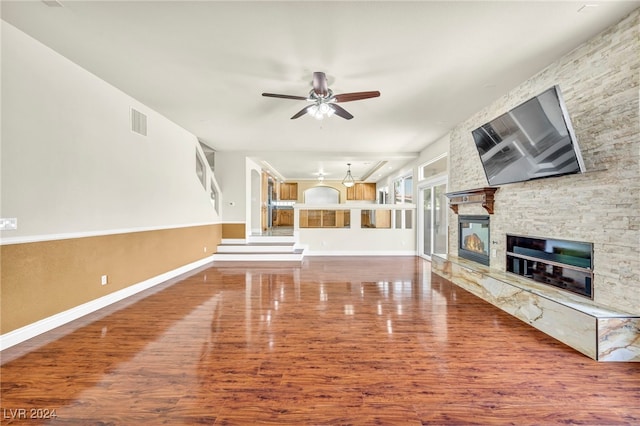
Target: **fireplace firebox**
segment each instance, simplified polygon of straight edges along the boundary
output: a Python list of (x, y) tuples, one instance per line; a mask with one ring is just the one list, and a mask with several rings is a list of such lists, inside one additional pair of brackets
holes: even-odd
[(489, 266), (490, 262), (489, 249), (490, 251), (490, 220), (489, 216), (479, 216), (461, 215), (458, 219), (458, 256), (485, 265)]
[(523, 276), (532, 280), (562, 289), (589, 298), (593, 299), (593, 243), (545, 238), (520, 236), (507, 234), (507, 271)]

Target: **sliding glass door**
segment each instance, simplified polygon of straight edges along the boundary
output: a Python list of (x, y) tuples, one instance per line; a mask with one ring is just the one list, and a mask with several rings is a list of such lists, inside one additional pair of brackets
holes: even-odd
[(420, 256), (429, 259), (433, 253), (447, 253), (447, 230), (448, 226), (447, 219), (447, 197), (445, 196), (446, 188), (446, 178), (440, 179), (420, 185), (418, 192), (419, 196), (419, 211), (418, 209), (420, 227), (419, 231), (419, 250)]

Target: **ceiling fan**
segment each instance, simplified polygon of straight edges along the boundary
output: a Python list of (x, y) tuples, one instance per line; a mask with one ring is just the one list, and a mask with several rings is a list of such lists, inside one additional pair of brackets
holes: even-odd
[(332, 90), (328, 88), (327, 79), (324, 72), (313, 72), (313, 87), (307, 97), (300, 96), (266, 93), (262, 93), (262, 96), (298, 100), (305, 100), (312, 103), (291, 117), (291, 119), (296, 119), (307, 113), (318, 119), (335, 114), (348, 120), (352, 119), (354, 116), (336, 103), (353, 101), (370, 98), (379, 97), (381, 92), (375, 91), (358, 92), (339, 94), (334, 94)]

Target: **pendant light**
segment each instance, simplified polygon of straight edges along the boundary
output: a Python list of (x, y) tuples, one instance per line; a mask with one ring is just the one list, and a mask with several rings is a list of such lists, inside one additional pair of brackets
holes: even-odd
[(351, 174), (350, 167), (351, 163), (347, 163), (348, 166), (348, 170), (346, 175), (342, 182), (343, 185), (348, 188), (354, 186), (355, 182), (354, 179)]

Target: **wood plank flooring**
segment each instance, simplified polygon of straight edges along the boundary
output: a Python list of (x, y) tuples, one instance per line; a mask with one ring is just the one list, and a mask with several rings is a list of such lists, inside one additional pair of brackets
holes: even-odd
[[(640, 425), (640, 363), (598, 363), (547, 336), (437, 276), (431, 275), (429, 263), (416, 257), (312, 257), (297, 265), (236, 264), (226, 267), (205, 267), (188, 277), (171, 282), (2, 352), (0, 421), (4, 424), (144, 425), (247, 425), (262, 424), (285, 425), (468, 425), (550, 425), (555, 424)], [(56, 419), (42, 419), (55, 409)]]

